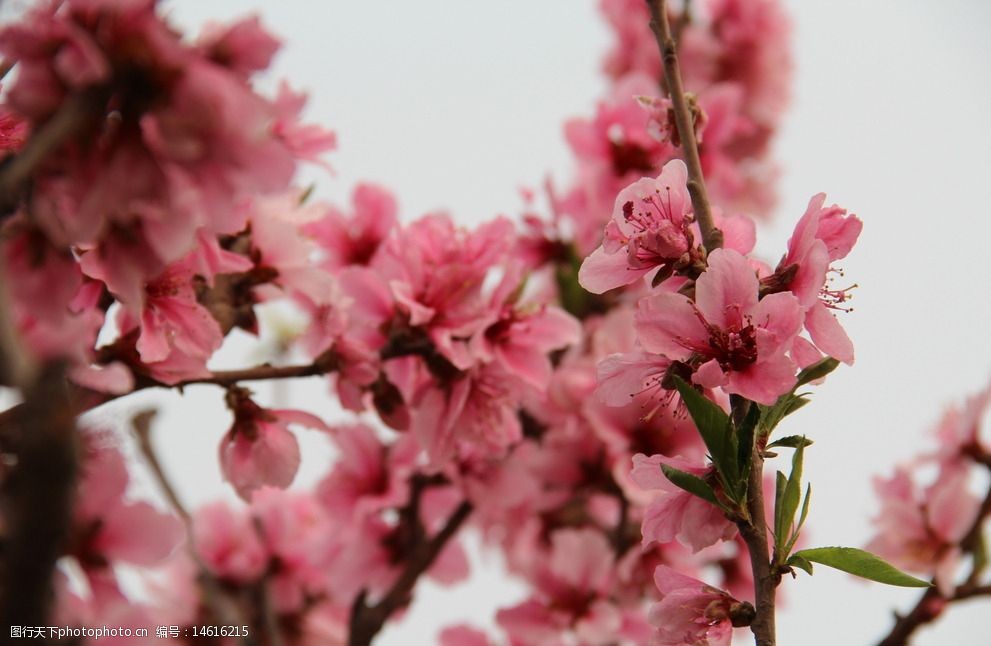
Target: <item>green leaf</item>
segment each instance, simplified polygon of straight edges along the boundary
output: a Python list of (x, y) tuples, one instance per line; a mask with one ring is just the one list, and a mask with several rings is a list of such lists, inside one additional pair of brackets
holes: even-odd
[(825, 358), (811, 365), (804, 369), (798, 374), (797, 379), (796, 388), (826, 376), (836, 369), (841, 362), (831, 357), (825, 357)]
[(780, 438), (768, 444), (766, 448), (770, 449), (777, 447), (797, 448), (800, 446), (808, 447), (815, 443), (804, 436), (792, 435)]
[(664, 474), (671, 483), (688, 492), (696, 496), (713, 504), (721, 507), (712, 489), (705, 481), (693, 474), (679, 470), (661, 463), (661, 468)]
[(802, 506), (798, 523), (795, 527), (789, 540), (783, 551), (786, 554), (792, 550), (799, 537), (802, 528), (807, 518), (809, 508), (811, 493), (811, 484), (809, 483), (806, 488), (806, 491)]
[(796, 553), (789, 558), (786, 564), (793, 567), (797, 567), (812, 575), (813, 573), (813, 565), (805, 558)]
[(780, 397), (774, 405), (770, 406), (760, 405), (762, 414), (760, 426), (762, 438), (768, 436), (783, 418), (793, 413), (806, 405), (810, 401), (802, 394), (796, 394), (797, 389), (810, 382), (826, 376), (834, 370), (840, 364), (837, 360), (830, 357), (826, 357), (818, 362), (802, 370), (797, 377), (796, 383), (793, 389)]
[[(804, 444), (800, 443), (792, 459), (792, 468), (781, 492), (780, 496), (776, 496), (775, 518), (775, 541), (776, 547), (782, 556), (789, 551), (787, 547), (798, 530), (794, 525), (795, 514), (801, 501), (801, 483), (804, 455)], [(779, 480), (778, 487), (782, 486)]]
[(811, 401), (803, 395), (792, 395), (783, 407), (781, 418), (792, 414), (803, 407)]
[(674, 376), (674, 381), (683, 401), (705, 444), (727, 491), (731, 495), (739, 490), (739, 467), (733, 440), (731, 421), (728, 415), (715, 403), (708, 399), (679, 377)]
[(748, 480), (753, 460), (754, 445), (756, 430), (760, 417), (760, 411), (758, 405), (750, 404), (747, 413), (737, 431), (737, 460), (739, 467), (741, 489), (738, 498), (743, 501), (747, 492)]
[(776, 471), (776, 478), (774, 531), (775, 539), (775, 547), (777, 554), (784, 556), (785, 552), (784, 547), (787, 539), (784, 535), (785, 532), (782, 513), (784, 492), (787, 484), (787, 478), (782, 471)]
[(810, 400), (804, 396), (796, 395), (792, 392), (781, 396), (773, 406), (761, 406), (761, 418), (760, 423), (761, 435), (765, 437), (769, 435), (787, 415), (791, 414), (798, 410), (807, 404)]
[(823, 547), (797, 551), (789, 560), (789, 564), (797, 557), (834, 568), (860, 577), (894, 586), (909, 587), (931, 587), (931, 583), (918, 579), (899, 570), (879, 557), (866, 551), (855, 548), (845, 547)]
[(797, 530), (800, 530), (804, 524), (808, 514), (811, 494), (811, 483), (807, 483), (806, 492), (802, 506), (798, 525), (796, 529), (796, 538), (797, 536)]

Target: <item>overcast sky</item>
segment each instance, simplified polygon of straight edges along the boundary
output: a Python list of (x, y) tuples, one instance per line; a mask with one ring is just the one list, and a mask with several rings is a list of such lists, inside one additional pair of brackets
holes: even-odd
[[(857, 348), (857, 365), (839, 370), (805, 410), (789, 420), (789, 433), (806, 433), (817, 442), (807, 455), (806, 474), (815, 488), (809, 543), (862, 546), (870, 536), (869, 518), (876, 510), (869, 479), (928, 446), (926, 434), (947, 404), (985, 385), (991, 372), (988, 240), (991, 133), (990, 6), (981, 0), (793, 1), (797, 66), (795, 98), (777, 147), (785, 172), (775, 226), (763, 229), (759, 249), (774, 262), (810, 195), (823, 190), (866, 222), (861, 242), (844, 264), (847, 277), (860, 285), (845, 324)], [(356, 180), (374, 179), (396, 191), (407, 220), (441, 206), (466, 223), (518, 211), (518, 187), (538, 184), (548, 171), (565, 179), (570, 159), (560, 131), (565, 117), (589, 113), (603, 86), (597, 68), (609, 38), (591, 0), (420, 0), (416, 2), (169, 0), (177, 22), (188, 27), (257, 10), (286, 44), (274, 73), (311, 92), (310, 118), (338, 130), (341, 147), (332, 159), (337, 175), (311, 174), (326, 197), (345, 197)], [(788, 602), (779, 615), (780, 644), (809, 646), (870, 643), (888, 629), (891, 609), (910, 607), (918, 592), (865, 584), (823, 568), (783, 585)], [(200, 387), (180, 397), (142, 394), (165, 403), (159, 433), (165, 458), (186, 498), (195, 504), (231, 493), (220, 481), (215, 449), (227, 422), (218, 390)], [(386, 633), (381, 645), (431, 644), (437, 628), (459, 620), (489, 626), (496, 607), (519, 601), (521, 589), (498, 573), (498, 560), (491, 554), (476, 555), (487, 570), (466, 586), (447, 591), (427, 586), (406, 620)], [(919, 646), (987, 643), (987, 600), (958, 608), (933, 629), (919, 633)], [(290, 404), (335, 416), (322, 382), (307, 379), (283, 394)], [(306, 437), (300, 487), (312, 482), (328, 463), (330, 453), (320, 438)], [(245, 365), (247, 340), (239, 337), (219, 360), (222, 365)]]

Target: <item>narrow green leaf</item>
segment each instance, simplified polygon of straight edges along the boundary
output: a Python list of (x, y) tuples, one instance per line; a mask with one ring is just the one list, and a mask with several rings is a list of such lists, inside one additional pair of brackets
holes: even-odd
[(674, 381), (684, 403), (703, 440), (728, 492), (734, 492), (738, 490), (739, 474), (736, 452), (732, 450), (732, 431), (730, 418), (718, 405), (705, 397), (676, 375)]
[(836, 369), (841, 362), (831, 357), (825, 357), (825, 358), (809, 366), (800, 372), (797, 378), (796, 388), (826, 376)]
[(810, 399), (801, 395), (792, 395), (790, 399), (789, 398), (783, 407), (781, 418), (783, 418), (795, 412), (810, 403)]
[(679, 470), (661, 463), (661, 468), (664, 474), (671, 483), (686, 491), (715, 505), (720, 506), (716, 497), (712, 489), (705, 481), (693, 474)]
[(803, 503), (797, 530), (800, 530), (802, 526), (803, 526), (808, 514), (811, 494), (811, 483), (807, 484), (806, 492)]
[(811, 484), (809, 483), (806, 488), (806, 491), (802, 505), (799, 520), (790, 537), (783, 553), (790, 553), (798, 539), (807, 517), (809, 509), (811, 494)]
[(813, 567), (810, 561), (796, 553), (789, 558), (786, 564), (793, 567), (797, 567), (812, 575), (813, 573)]
[(777, 447), (797, 448), (800, 446), (810, 447), (814, 442), (803, 436), (793, 435), (780, 438), (768, 444), (766, 448), (770, 449)]
[(761, 413), (757, 405), (753, 404), (749, 407), (746, 415), (736, 433), (738, 437), (737, 456), (739, 467), (741, 489), (737, 497), (741, 502), (745, 501), (753, 456), (755, 436)]
[(810, 401), (802, 394), (796, 394), (796, 390), (806, 384), (829, 374), (839, 365), (838, 361), (830, 357), (827, 357), (801, 371), (797, 377), (795, 387), (788, 393), (781, 396), (774, 405), (770, 406), (761, 405), (762, 418), (761, 416), (760, 430), (762, 438), (768, 436), (784, 417), (793, 413), (806, 405)]
[[(794, 453), (791, 472), (788, 478), (782, 498), (782, 507), (780, 511), (782, 535), (786, 545), (794, 526), (795, 515), (801, 500), (801, 483), (804, 454), (804, 445), (800, 444)], [(779, 513), (776, 509), (776, 518)]]
[(890, 585), (905, 587), (930, 587), (931, 583), (918, 579), (899, 570), (879, 557), (866, 551), (855, 548), (845, 547), (823, 547), (797, 551), (789, 560), (789, 565), (794, 557), (800, 557), (809, 561), (822, 564), (867, 579)]
[(776, 476), (775, 509), (774, 516), (774, 524), (775, 546), (777, 554), (784, 555), (788, 551), (784, 549), (787, 541), (786, 533), (787, 529), (784, 523), (783, 510), (783, 499), (785, 490), (787, 483), (787, 478), (781, 471), (777, 471)]
[(777, 402), (772, 406), (761, 406), (762, 416), (760, 422), (761, 435), (767, 437), (780, 423), (785, 417), (805, 406), (810, 400), (804, 396), (796, 395), (792, 392), (781, 396)]

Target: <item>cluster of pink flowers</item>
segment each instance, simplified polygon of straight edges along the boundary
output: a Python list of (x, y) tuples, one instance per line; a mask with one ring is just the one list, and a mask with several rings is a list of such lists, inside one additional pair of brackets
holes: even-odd
[(59, 625), (94, 625), (106, 621), (116, 621), (123, 625), (141, 625), (150, 623), (155, 613), (152, 607), (131, 603), (118, 576), (118, 568), (123, 565), (146, 567), (161, 565), (179, 545), (183, 537), (183, 527), (178, 519), (146, 502), (127, 500), (126, 495), (129, 479), (125, 457), (115, 442), (113, 434), (106, 431), (87, 430), (81, 434), (84, 457), (82, 475), (75, 495), (74, 516), (66, 553), (56, 574), (57, 616)]
[[(949, 408), (933, 431), (940, 445), (936, 451), (919, 457), (911, 463), (898, 466), (889, 478), (876, 477), (875, 487), (881, 506), (875, 521), (877, 532), (867, 548), (907, 571), (931, 577), (943, 603), (931, 606), (928, 610), (938, 615), (949, 600), (968, 585), (961, 570), (968, 558), (980, 559), (980, 530), (991, 511), (991, 496), (982, 502), (975, 487), (991, 468), (991, 443), (986, 436), (982, 420), (991, 401), (991, 389), (986, 388), (966, 400), (963, 406)], [(921, 474), (934, 473), (924, 484)], [(979, 573), (981, 566), (974, 562), (973, 571)], [(977, 579), (970, 576), (969, 582), (972, 586)]]
[[(564, 129), (578, 166), (568, 190), (547, 186), (552, 214), (526, 213), (522, 232), (506, 217), (465, 229), (442, 212), (402, 219), (398, 202), (386, 188), (360, 183), (347, 207), (314, 201), (292, 183), (296, 167), (335, 147), (333, 134), (299, 120), (305, 98), (283, 85), (274, 99), (256, 93), (251, 80), (268, 65), (279, 44), (254, 18), (210, 30), (191, 43), (168, 24), (155, 0), (70, 0), (41, 6), (0, 32), (0, 51), (18, 67), (0, 105), (0, 156), (16, 155), (57, 125), (65, 130), (0, 223), (0, 267), (21, 279), (8, 285), (14, 327), (37, 359), (66, 359), (78, 399), (89, 407), (140, 388), (208, 383), (223, 386), (233, 421), (217, 433), (220, 472), (241, 500), (205, 506), (190, 515), (185, 541), (180, 520), (124, 496), (128, 479), (123, 455), (100, 434), (88, 434), (72, 540), (60, 564), (83, 575), (59, 579), (59, 614), (69, 626), (140, 614), (141, 623), (185, 626), (226, 623), (279, 632), (285, 645), (342, 644), (388, 602), (387, 620), (408, 603), (410, 572), (450, 585), (468, 577), (468, 560), (454, 533), (466, 520), (530, 588), (526, 597), (496, 613), (498, 627), (512, 646), (644, 644), (728, 645), (734, 628), (752, 620), (753, 579), (747, 549), (724, 508), (677, 487), (662, 469), (681, 470), (725, 498), (721, 476), (676, 387), (684, 383), (725, 410), (738, 400), (769, 408), (793, 392), (799, 372), (826, 357), (853, 364), (854, 349), (837, 317), (850, 294), (832, 281), (862, 231), (860, 219), (813, 196), (777, 265), (754, 257), (757, 217), (773, 202), (774, 168), (767, 151), (788, 96), (788, 25), (776, 1), (711, 0), (690, 17), (672, 12), (686, 84), (694, 94), (695, 123), (722, 248), (704, 248), (669, 100), (661, 95), (661, 64), (643, 0), (604, 0), (601, 6), (617, 38), (605, 64), (610, 90), (591, 118), (571, 120)], [(944, 477), (920, 494), (905, 471), (886, 484), (877, 551), (910, 569), (946, 574), (956, 565), (962, 533), (977, 513), (966, 494), (966, 470), (989, 456), (973, 422), (986, 397), (949, 422), (954, 449), (935, 458)], [(216, 373), (209, 363), (232, 329), (258, 333), (256, 304), (288, 301), (307, 318), (292, 347), (311, 360), (304, 366)], [(241, 382), (274, 376), (323, 376), (343, 408), (364, 420), (332, 425), (305, 411), (269, 408)], [(296, 427), (317, 430), (336, 448), (335, 462), (313, 490), (291, 488), (301, 461)], [(133, 604), (118, 579), (117, 563), (147, 567), (149, 593)], [(452, 626), (439, 637), (444, 646), (487, 646), (493, 638), (469, 626)], [(968, 504), (938, 511), (949, 496)]]
[[(116, 394), (131, 389), (136, 372), (170, 383), (206, 374), (206, 363), (227, 332), (196, 297), (220, 275), (257, 268), (250, 257), (230, 251), (237, 246), (231, 238), (246, 230), (250, 214), (244, 203), (266, 193), (288, 190), (298, 160), (312, 159), (335, 146), (332, 133), (298, 123), (303, 98), (283, 86), (275, 99), (264, 98), (252, 89), (251, 76), (266, 68), (279, 43), (252, 18), (205, 34), (190, 44), (160, 17), (155, 0), (124, 3), (96, 1), (40, 4), (22, 21), (0, 31), (0, 53), (17, 64), (17, 77), (5, 90), (4, 114), (21, 124), (27, 142), (68, 122), (79, 121), (55, 154), (46, 156), (31, 175), (31, 191), (5, 224), (4, 257), (7, 272), (47, 278), (18, 288), (12, 296), (16, 321), (31, 348), (43, 357), (62, 356), (73, 358), (77, 383)], [(112, 353), (94, 353), (96, 337), (114, 302), (120, 305), (116, 323), (122, 339)]]
[[(861, 222), (838, 207), (823, 207), (825, 195), (814, 196), (788, 244), (788, 250), (776, 269), (747, 256), (754, 244), (753, 227), (729, 221), (724, 246), (706, 254), (696, 241), (700, 238), (688, 195), (684, 165), (678, 159), (668, 163), (656, 180), (642, 179), (618, 195), (602, 246), (585, 260), (578, 275), (584, 287), (595, 294), (620, 286), (652, 283), (654, 290), (636, 301), (637, 350), (612, 356), (602, 363), (600, 377), (607, 400), (617, 402), (617, 394), (630, 396), (648, 389), (665, 388), (665, 379), (674, 373), (706, 389), (720, 389), (769, 406), (794, 387), (798, 368), (811, 365), (825, 354), (852, 364), (854, 356), (850, 341), (830, 309), (847, 296), (832, 290), (828, 281), (831, 262), (847, 255), (860, 233)], [(810, 338), (799, 335), (805, 329)]]
[[(679, 55), (686, 86), (695, 96), (695, 123), (699, 137), (701, 160), (710, 192), (721, 208), (764, 216), (773, 207), (776, 166), (770, 158), (770, 145), (788, 101), (791, 70), (789, 42), (790, 25), (777, 1), (712, 0), (691, 5), (687, 16), (668, 5), (672, 23), (678, 26)], [(642, 176), (655, 176), (669, 160), (682, 156), (669, 100), (662, 95), (663, 71), (655, 37), (650, 31), (648, 5), (642, 0), (600, 0), (601, 9), (613, 32), (613, 43), (603, 66), (611, 85), (592, 116), (570, 120), (564, 128), (576, 162), (574, 177), (565, 189), (550, 191), (559, 227), (571, 229), (579, 252), (584, 256), (599, 242), (602, 213), (608, 212), (619, 190)]]

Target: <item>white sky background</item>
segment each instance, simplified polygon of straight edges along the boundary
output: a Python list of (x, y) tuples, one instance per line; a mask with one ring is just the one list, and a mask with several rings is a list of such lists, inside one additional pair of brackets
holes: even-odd
[[(926, 434), (946, 405), (981, 387), (991, 374), (988, 190), (991, 180), (991, 44), (991, 6), (981, 0), (792, 1), (797, 61), (795, 99), (777, 147), (785, 171), (775, 226), (764, 229), (759, 249), (774, 262), (810, 196), (819, 191), (859, 214), (866, 224), (859, 245), (844, 263), (847, 278), (860, 284), (846, 327), (858, 350), (857, 364), (834, 374), (809, 407), (788, 420), (787, 433), (805, 433), (817, 441), (807, 455), (806, 474), (815, 487), (808, 543), (863, 546), (876, 505), (869, 479), (929, 446)], [(406, 221), (441, 206), (465, 224), (519, 211), (518, 186), (538, 184), (547, 172), (566, 179), (570, 157), (560, 130), (565, 117), (590, 113), (603, 85), (597, 69), (609, 37), (592, 0), (404, 1), (172, 0), (166, 4), (186, 29), (256, 10), (287, 45), (276, 61), (276, 75), (312, 92), (309, 118), (336, 129), (341, 149), (331, 157), (337, 177), (313, 174), (325, 196), (345, 199), (355, 180), (373, 179), (396, 191)], [(814, 576), (783, 583), (788, 605), (779, 612), (779, 643), (806, 646), (871, 643), (891, 626), (890, 610), (911, 607), (919, 592), (864, 584), (820, 566)], [(229, 422), (217, 388), (189, 389), (185, 397), (144, 393), (135, 399), (164, 402), (157, 432), (166, 466), (192, 506), (231, 493), (220, 481), (215, 449)], [(520, 600), (520, 588), (497, 573), (497, 558), (483, 553), (479, 566), (488, 568), (467, 585), (447, 590), (424, 586), (408, 618), (376, 642), (384, 646), (431, 644), (438, 628), (461, 620), (489, 626), (496, 607)], [(934, 628), (919, 632), (920, 646), (990, 643), (987, 600), (958, 606)], [(334, 417), (333, 406), (320, 379), (289, 385), (288, 403)], [(304, 468), (296, 485), (307, 486), (325, 469), (331, 453), (321, 437), (304, 437)], [(262, 355), (246, 356), (247, 339), (239, 339), (220, 358), (223, 366), (252, 364)], [(105, 411), (93, 416), (110, 421), (120, 413)]]

